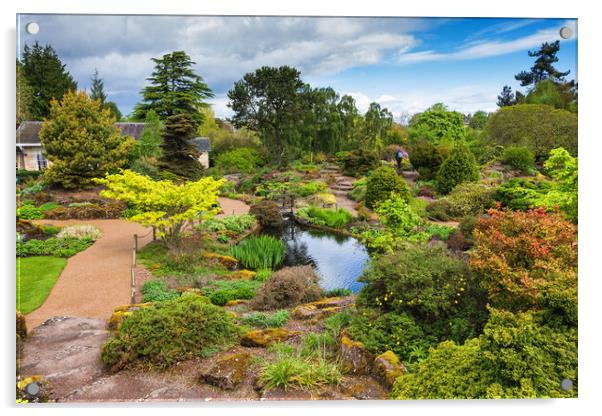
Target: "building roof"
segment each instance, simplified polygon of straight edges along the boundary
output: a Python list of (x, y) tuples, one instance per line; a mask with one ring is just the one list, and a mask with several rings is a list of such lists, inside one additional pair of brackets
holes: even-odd
[[(16, 144), (19, 146), (40, 146), (39, 133), (42, 126), (42, 121), (24, 121), (19, 127), (16, 132)], [(144, 122), (118, 122), (114, 124), (120, 129), (121, 134), (132, 137), (136, 140), (138, 140), (144, 128)]]
[(207, 137), (197, 137), (191, 140), (191, 142), (197, 147), (200, 152), (208, 152), (211, 150), (211, 146), (210, 139)]

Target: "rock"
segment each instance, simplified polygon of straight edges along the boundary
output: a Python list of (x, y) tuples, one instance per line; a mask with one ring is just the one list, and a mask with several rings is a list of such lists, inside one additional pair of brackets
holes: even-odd
[(251, 280), (255, 278), (256, 274), (257, 273), (249, 270), (239, 270), (223, 277), (228, 280)]
[(108, 330), (117, 330), (120, 326), (123, 321), (126, 317), (131, 315), (134, 311), (151, 306), (152, 305), (151, 301), (146, 303), (133, 304), (123, 305), (116, 308), (111, 316), (107, 322), (107, 326), (106, 326)]
[(22, 340), (26, 338), (27, 336), (27, 329), (26, 320), (25, 316), (18, 311), (16, 311), (16, 333), (18, 337)]
[(343, 395), (360, 400), (382, 400), (387, 398), (387, 394), (379, 383), (372, 378), (363, 376), (365, 377), (347, 377), (342, 380), (340, 384), (340, 390)]
[(294, 318), (302, 320), (307, 320), (311, 319), (316, 321), (323, 319), (340, 311), (353, 303), (353, 297), (331, 297), (308, 303), (303, 304), (298, 306), (293, 310), (292, 315)]
[(338, 355), (342, 365), (343, 372), (356, 375), (364, 374), (366, 375), (370, 373), (374, 357), (365, 347), (362, 342), (352, 340), (348, 335), (346, 329), (341, 335)]
[(385, 388), (392, 389), (394, 383), (397, 378), (407, 372), (406, 367), (401, 362), (396, 354), (391, 351), (386, 351), (375, 358), (373, 368), (375, 377), (381, 381)]
[(49, 382), (40, 375), (35, 375), (21, 379), (17, 382), (18, 396), (17, 397), (32, 403), (44, 403), (52, 400), (52, 390)]
[(248, 347), (265, 347), (274, 342), (279, 342), (284, 341), (294, 336), (301, 335), (301, 331), (294, 331), (281, 328), (267, 328), (269, 329), (255, 330), (251, 331), (244, 335), (241, 340), (241, 345)]
[(222, 255), (215, 253), (206, 253), (202, 255), (208, 262), (214, 264), (218, 263), (230, 270), (234, 270), (237, 266), (238, 262), (235, 258), (230, 256)]
[(223, 389), (232, 390), (238, 386), (243, 381), (250, 363), (250, 354), (245, 352), (239, 352), (226, 355), (218, 360), (210, 369), (201, 375), (201, 379), (205, 382)]

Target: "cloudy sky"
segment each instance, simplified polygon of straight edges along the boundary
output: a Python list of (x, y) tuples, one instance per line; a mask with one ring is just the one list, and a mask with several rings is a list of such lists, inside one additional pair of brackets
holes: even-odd
[[(140, 92), (154, 67), (150, 59), (175, 50), (185, 50), (196, 63), (196, 69), (217, 96), (212, 102), (217, 117), (231, 116), (226, 93), (244, 74), (264, 65), (291, 65), (301, 70), (303, 79), (314, 87), (331, 85), (339, 94), (352, 94), (362, 112), (374, 101), (390, 109), (396, 118), (403, 113), (416, 113), (437, 102), (443, 102), (453, 109), (467, 113), (479, 110), (494, 111), (497, 95), (505, 84), (520, 88), (513, 75), (531, 66), (534, 60), (526, 54), (547, 41), (562, 40), (557, 68), (571, 71), (570, 78), (577, 77), (577, 21), (568, 19), (489, 19), (252, 17), (36, 15), (20, 15), (18, 29), (18, 51), (36, 41), (53, 46), (81, 88), (89, 88), (91, 76), (96, 68), (103, 79), (109, 99), (116, 102), (124, 114), (129, 113), (140, 98)], [(573, 28), (573, 38), (566, 40), (560, 39), (559, 30), (563, 25)], [(39, 23), (40, 29), (37, 35), (26, 34), (25, 25), (33, 21)]]

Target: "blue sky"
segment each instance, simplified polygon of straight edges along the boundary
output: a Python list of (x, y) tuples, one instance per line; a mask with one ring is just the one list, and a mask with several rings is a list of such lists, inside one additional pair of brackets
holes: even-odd
[[(116, 102), (124, 114), (129, 113), (140, 98), (140, 92), (153, 68), (150, 58), (175, 50), (185, 50), (196, 63), (196, 69), (216, 94), (212, 104), (217, 117), (231, 116), (226, 95), (232, 84), (245, 74), (263, 65), (291, 65), (300, 69), (304, 80), (314, 86), (331, 86), (340, 94), (351, 94), (363, 112), (373, 100), (390, 109), (396, 118), (423, 110), (436, 102), (443, 102), (453, 109), (467, 113), (478, 110), (495, 111), (497, 95), (505, 84), (521, 90), (513, 75), (533, 64), (526, 51), (537, 49), (542, 42), (562, 40), (557, 68), (571, 71), (570, 78), (577, 78), (577, 23), (575, 19), (375, 18), (236, 17), (208, 16), (123, 16), (65, 15), (21, 15), (18, 20), (18, 52), (36, 40), (52, 45), (77, 81), (80, 89), (88, 88), (95, 67), (104, 80), (109, 99)], [(39, 22), (40, 30), (37, 35), (28, 35), (24, 26), (31, 21)], [(566, 40), (560, 39), (559, 30), (563, 25), (573, 28), (573, 38)]]

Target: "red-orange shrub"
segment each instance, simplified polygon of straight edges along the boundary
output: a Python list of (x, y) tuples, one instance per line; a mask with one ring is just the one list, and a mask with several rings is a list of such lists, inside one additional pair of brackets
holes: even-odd
[(545, 209), (536, 209), (524, 212), (490, 209), (487, 216), (479, 219), (473, 232), (475, 247), (471, 255), (471, 265), (480, 276), (482, 286), (488, 290), (490, 302), (496, 307), (513, 310), (548, 308), (561, 310), (572, 320), (576, 318), (577, 291), (577, 231), (575, 226), (555, 213), (546, 213)]

